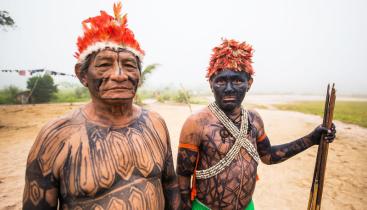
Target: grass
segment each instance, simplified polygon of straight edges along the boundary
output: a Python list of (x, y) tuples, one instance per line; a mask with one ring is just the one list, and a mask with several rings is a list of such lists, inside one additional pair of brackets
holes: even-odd
[[(367, 101), (336, 101), (334, 112), (334, 119), (337, 120), (348, 123), (356, 124), (367, 128)], [(298, 102), (286, 104), (281, 104), (275, 105), (278, 109), (285, 110), (289, 110), (318, 115), (322, 117), (323, 116), (324, 102), (322, 101), (308, 101), (306, 102)]]
[(244, 108), (249, 109), (266, 109), (270, 108), (268, 106), (256, 103), (247, 103), (243, 104)]
[(53, 98), (52, 98), (51, 102), (55, 103), (68, 102), (72, 103), (73, 102), (82, 102), (89, 101), (90, 99), (89, 93), (87, 89), (87, 88), (82, 87), (78, 87), (76, 88), (59, 90), (57, 93), (55, 93)]
[(190, 91), (185, 90), (181, 89), (177, 89), (166, 87), (167, 88), (156, 90), (138, 90), (138, 93), (136, 98), (135, 101), (137, 104), (142, 104), (142, 101), (146, 99), (155, 99), (159, 102), (170, 102), (186, 104), (186, 103), (197, 104), (207, 104), (208, 102), (204, 97), (197, 95), (195, 95)]

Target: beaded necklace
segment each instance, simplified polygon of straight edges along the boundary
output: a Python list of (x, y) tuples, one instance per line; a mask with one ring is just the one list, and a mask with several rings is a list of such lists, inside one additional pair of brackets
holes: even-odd
[(209, 104), (208, 108), (217, 118), (231, 134), (236, 140), (234, 144), (231, 148), (227, 153), (225, 157), (223, 158), (210, 168), (202, 170), (196, 170), (196, 179), (206, 179), (214, 176), (220, 173), (227, 167), (228, 167), (233, 160), (239, 153), (242, 146), (258, 164), (260, 159), (257, 151), (253, 144), (247, 139), (248, 123), (248, 113), (246, 109), (241, 108), (241, 114), (242, 112), (241, 120), (240, 131), (234, 124), (218, 106), (214, 101), (213, 103)]

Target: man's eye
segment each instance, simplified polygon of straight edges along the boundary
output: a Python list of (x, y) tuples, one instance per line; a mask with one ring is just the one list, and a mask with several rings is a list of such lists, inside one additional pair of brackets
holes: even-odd
[(135, 72), (138, 68), (136, 66), (132, 65), (124, 65), (123, 68), (124, 69), (127, 71), (131, 72)]
[(98, 64), (97, 67), (108, 67), (112, 65), (109, 63), (101, 63), (103, 64)]
[(241, 84), (243, 81), (239, 79), (235, 79), (233, 82), (235, 83), (233, 84)]
[(124, 66), (127, 68), (137, 68), (135, 65), (131, 64), (125, 64)]
[(218, 80), (215, 82), (219, 85), (224, 85), (226, 83), (225, 80)]

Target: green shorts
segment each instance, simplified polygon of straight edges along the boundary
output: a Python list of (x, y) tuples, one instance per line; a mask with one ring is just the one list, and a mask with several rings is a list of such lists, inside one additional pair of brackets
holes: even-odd
[[(210, 210), (210, 208), (206, 206), (198, 200), (196, 198), (192, 203), (192, 210)], [(254, 210), (255, 208), (254, 209), (254, 204), (252, 200), (251, 200), (247, 207), (243, 210)]]

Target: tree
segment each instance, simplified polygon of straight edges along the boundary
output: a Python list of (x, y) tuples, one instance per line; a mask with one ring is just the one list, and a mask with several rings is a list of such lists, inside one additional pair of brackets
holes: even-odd
[(146, 80), (148, 75), (153, 73), (153, 71), (160, 65), (156, 63), (152, 64), (151, 64), (144, 68), (141, 74), (141, 78), (140, 80), (139, 87), (141, 87), (144, 83)]
[(49, 102), (52, 98), (53, 94), (57, 92), (57, 87), (54, 83), (53, 79), (50, 75), (46, 74), (43, 76), (35, 76), (28, 79), (27, 83), (27, 87), (31, 92), (31, 94), (32, 102), (39, 103), (45, 102)]
[(21, 92), (21, 91), (18, 87), (11, 85), (7, 87), (6, 87), (1, 90), (0, 91), (0, 104), (13, 104), (17, 103), (16, 98), (17, 94)]
[(0, 26), (14, 26), (15, 22), (10, 16), (8, 12), (4, 10), (0, 11)]
[[(146, 80), (148, 75), (152, 74), (155, 69), (160, 65), (156, 63), (152, 64), (151, 64), (145, 67), (141, 73), (141, 76), (138, 87), (144, 86), (143, 85)], [(143, 104), (142, 100), (143, 100), (141, 96), (138, 91), (135, 97), (135, 103), (141, 105)]]

